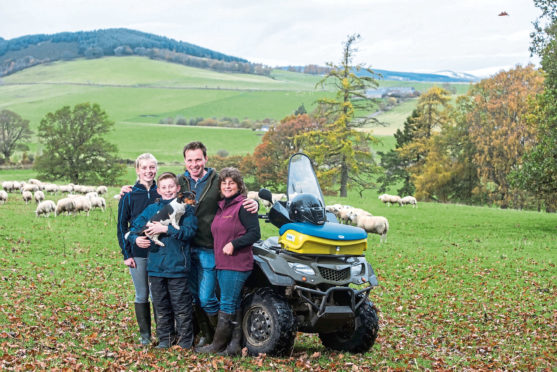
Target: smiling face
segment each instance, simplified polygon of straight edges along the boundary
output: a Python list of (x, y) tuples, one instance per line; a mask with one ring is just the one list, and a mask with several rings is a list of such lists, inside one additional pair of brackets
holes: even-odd
[(221, 183), (220, 187), (222, 195), (226, 198), (230, 197), (238, 193), (239, 189), (238, 184), (230, 177), (226, 177)]
[(204, 176), (206, 172), (205, 167), (207, 160), (207, 158), (203, 155), (203, 151), (200, 149), (195, 149), (193, 150), (187, 150), (185, 153), (185, 162), (186, 168), (192, 178), (196, 181)]
[(160, 180), (157, 189), (157, 191), (161, 196), (163, 200), (167, 200), (174, 199), (176, 196), (179, 189), (179, 187), (175, 180), (176, 179), (169, 178), (165, 178)]
[(136, 168), (136, 172), (138, 179), (140, 183), (146, 186), (151, 186), (156, 175), (157, 171), (157, 165), (155, 161), (149, 160), (142, 160)]

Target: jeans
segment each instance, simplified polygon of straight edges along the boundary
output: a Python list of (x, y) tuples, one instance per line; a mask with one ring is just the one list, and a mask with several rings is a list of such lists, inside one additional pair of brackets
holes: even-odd
[(136, 268), (129, 268), (129, 269), (135, 289), (135, 303), (149, 303), (149, 290), (147, 268), (147, 258), (139, 257), (133, 257), (136, 264)]
[(160, 341), (167, 341), (169, 345), (174, 342), (184, 348), (191, 348), (193, 343), (192, 303), (187, 278), (172, 278), (156, 277), (150, 276), (149, 281), (151, 289), (156, 318), (156, 324), (157, 336)]
[(235, 313), (241, 306), (241, 292), (245, 282), (252, 272), (250, 271), (217, 270), (217, 274), (220, 291), (220, 311), (229, 314)]
[(194, 303), (198, 303), (206, 313), (211, 314), (217, 313), (219, 309), (219, 302), (215, 292), (217, 282), (215, 264), (214, 253), (212, 249), (197, 247), (191, 247), (191, 266), (188, 279), (190, 286), (190, 290), (193, 295)]

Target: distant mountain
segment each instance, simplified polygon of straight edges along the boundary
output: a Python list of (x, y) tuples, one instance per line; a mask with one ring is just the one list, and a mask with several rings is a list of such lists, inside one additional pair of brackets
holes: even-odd
[(106, 56), (138, 55), (198, 67), (224, 71), (263, 74), (269, 74), (271, 68), (258, 64), (253, 64), (244, 59), (227, 55), (188, 43), (138, 31), (122, 28), (91, 31), (66, 32), (49, 35), (43, 34), (29, 35), (7, 40), (0, 38), (0, 76), (4, 76), (34, 65), (60, 60), (69, 60), (77, 58), (100, 58)]
[[(465, 73), (459, 73), (447, 70), (433, 73), (400, 72), (377, 69), (373, 69), (374, 72), (380, 74), (382, 80), (408, 81), (423, 82), (438, 82), (442, 83), (461, 82), (473, 82), (481, 80), (473, 75)], [(312, 65), (307, 66), (287, 66), (277, 67), (280, 69), (297, 72), (321, 75), (325, 74), (330, 69), (327, 67)], [(361, 76), (369, 76), (369, 74), (365, 71), (356, 72)]]

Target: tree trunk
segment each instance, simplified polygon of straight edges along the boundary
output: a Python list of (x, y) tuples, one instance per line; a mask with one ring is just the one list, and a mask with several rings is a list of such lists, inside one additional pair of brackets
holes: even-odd
[(348, 172), (348, 168), (345, 161), (345, 159), (343, 156), (343, 161), (341, 165), (340, 180), (340, 197), (347, 197), (347, 192)]

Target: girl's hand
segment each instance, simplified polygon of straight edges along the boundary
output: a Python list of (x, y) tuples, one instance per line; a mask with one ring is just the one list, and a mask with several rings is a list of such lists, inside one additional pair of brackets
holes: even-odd
[(234, 247), (231, 242), (228, 242), (223, 248), (223, 252), (225, 255), (229, 255), (229, 256), (233, 255), (234, 249)]
[(135, 242), (138, 247), (143, 248), (145, 249), (150, 247), (151, 243), (149, 239), (145, 236), (138, 236)]
[(133, 258), (129, 258), (125, 260), (124, 259), (124, 264), (129, 267), (131, 268), (135, 268), (136, 266), (135, 260)]

